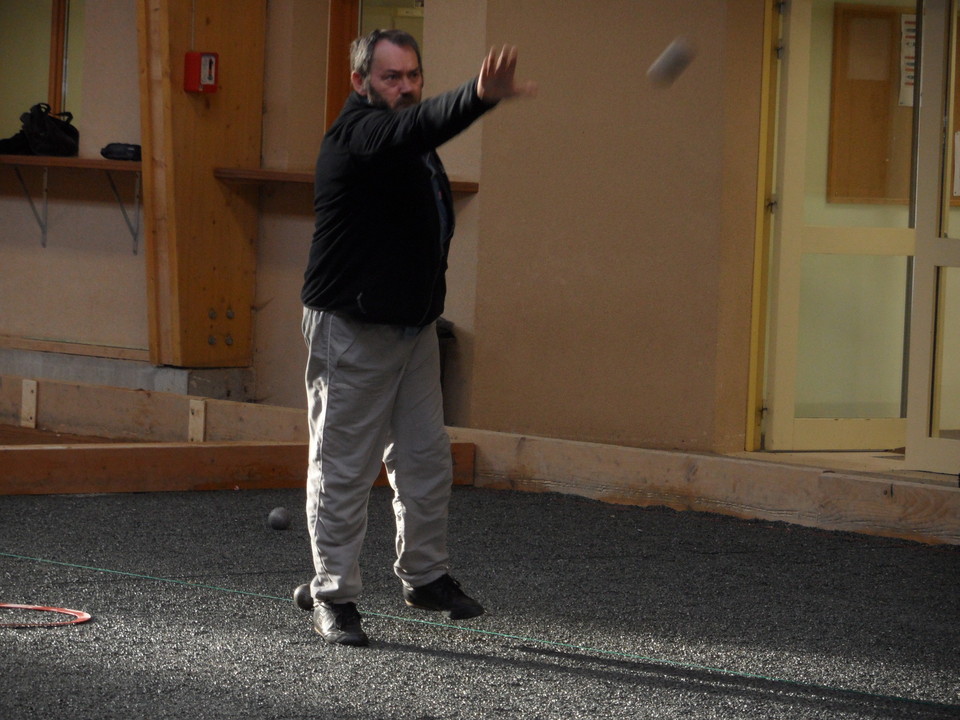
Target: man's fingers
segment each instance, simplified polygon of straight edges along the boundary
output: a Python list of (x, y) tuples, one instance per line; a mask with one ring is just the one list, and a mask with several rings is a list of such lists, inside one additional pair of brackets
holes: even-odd
[(518, 50), (516, 46), (508, 45), (503, 45), (499, 49), (495, 46), (490, 48), (483, 62), (481, 69), (481, 76), (478, 82), (478, 90), (482, 97), (497, 100), (518, 96), (535, 94), (536, 90), (534, 85), (530, 83), (518, 84), (515, 80), (515, 74), (518, 57)]
[(505, 45), (501, 48), (497, 63), (497, 70), (500, 72), (511, 72), (515, 69), (517, 60), (517, 48), (513, 46)]

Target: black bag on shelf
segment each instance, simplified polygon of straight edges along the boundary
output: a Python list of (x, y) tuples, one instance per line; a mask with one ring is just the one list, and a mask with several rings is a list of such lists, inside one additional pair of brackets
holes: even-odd
[(142, 152), (140, 144), (114, 143), (110, 143), (100, 150), (102, 157), (109, 159), (128, 161), (140, 161)]
[(73, 117), (71, 112), (51, 113), (50, 106), (45, 103), (40, 103), (31, 107), (29, 111), (21, 115), (22, 128), (21, 132), (29, 152), (21, 153), (45, 156), (59, 156), (68, 157), (77, 155), (79, 147), (79, 130), (71, 124)]

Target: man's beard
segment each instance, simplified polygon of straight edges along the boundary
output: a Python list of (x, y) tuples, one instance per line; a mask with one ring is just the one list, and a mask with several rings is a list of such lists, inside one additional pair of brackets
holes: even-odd
[(367, 90), (367, 98), (369, 103), (377, 108), (399, 110), (406, 107), (411, 107), (419, 103), (419, 99), (413, 94), (402, 95), (398, 97), (396, 105), (392, 108), (384, 97), (377, 92), (372, 86), (368, 85)]

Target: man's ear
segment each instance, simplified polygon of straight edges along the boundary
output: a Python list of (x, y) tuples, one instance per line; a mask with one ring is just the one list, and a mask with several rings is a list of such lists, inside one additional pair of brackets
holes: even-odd
[(351, 83), (355, 91), (362, 96), (366, 96), (367, 93), (364, 87), (364, 82), (362, 76), (357, 72), (351, 72)]

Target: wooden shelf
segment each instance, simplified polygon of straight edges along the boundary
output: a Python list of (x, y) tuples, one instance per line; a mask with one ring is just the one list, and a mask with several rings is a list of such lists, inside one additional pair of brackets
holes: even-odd
[[(258, 185), (276, 183), (292, 183), (313, 185), (314, 181), (314, 173), (310, 171), (295, 171), (259, 168), (231, 168), (219, 167), (214, 169), (214, 176), (225, 182), (237, 184), (254, 184)], [(451, 187), (454, 193), (477, 193), (479, 189), (479, 182), (451, 179)]]
[(281, 170), (232, 168), (216, 167), (214, 171), (214, 176), (221, 181), (237, 184), (254, 184), (287, 183), (310, 184), (314, 183), (314, 173), (307, 171), (293, 171)]
[(142, 163), (138, 161), (127, 161), (111, 160), (103, 158), (61, 157), (49, 156), (15, 155), (0, 155), (0, 165), (17, 166), (32, 166), (49, 168), (53, 167), (64, 168), (89, 169), (108, 171), (133, 172), (140, 172), (142, 168)]

